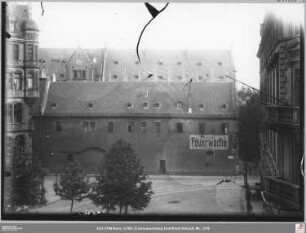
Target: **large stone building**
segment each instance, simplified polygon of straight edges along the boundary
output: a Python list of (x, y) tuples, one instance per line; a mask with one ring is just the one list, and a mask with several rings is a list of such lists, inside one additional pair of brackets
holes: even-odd
[(268, 195), (268, 199), (280, 209), (293, 209), (302, 210), (304, 205), (303, 202), (304, 193), (303, 178), (302, 173), (304, 136), (303, 132), (304, 92), (304, 52), (301, 25), (283, 19), (283, 18), (270, 13), (266, 15), (261, 28), (261, 41), (257, 56), (260, 60), (260, 88), (265, 109), (264, 122), (266, 127), (261, 136), (262, 145), (261, 160), (261, 169), (266, 191)]
[[(150, 173), (165, 172), (169, 173), (234, 174), (237, 161), (235, 139), (237, 125), (235, 85), (226, 75), (234, 76), (234, 68), (230, 51), (142, 51), (143, 63), (138, 63), (135, 51), (106, 49), (102, 50), (84, 50), (79, 48), (74, 51), (63, 49), (40, 49), (40, 58), (45, 61), (42, 67), (42, 75), (47, 80), (39, 102), (34, 106), (32, 114), (35, 124), (33, 143), (34, 154), (42, 158), (46, 167), (53, 172), (64, 167), (66, 163), (73, 159), (81, 160), (89, 172), (95, 172), (99, 161), (114, 142), (120, 138), (130, 142), (142, 160), (145, 170)], [(153, 76), (147, 77), (152, 72)]]
[(32, 154), (32, 123), (30, 113), (31, 107), (38, 98), (39, 93), (38, 89), (39, 85), (38, 38), (39, 29), (37, 25), (31, 18), (31, 9), (26, 5), (22, 5), (8, 4), (7, 11), (6, 28), (10, 38), (6, 38), (5, 49), (6, 47), (5, 74), (5, 107), (6, 115), (5, 119), (6, 145), (5, 168), (9, 170), (11, 165), (13, 151), (20, 153)]

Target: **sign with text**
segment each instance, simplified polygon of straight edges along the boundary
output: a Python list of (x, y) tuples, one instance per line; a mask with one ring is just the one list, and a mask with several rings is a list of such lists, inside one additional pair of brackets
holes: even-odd
[(228, 135), (190, 135), (190, 149), (209, 150), (227, 150), (229, 149), (228, 144), (229, 146), (228, 139)]

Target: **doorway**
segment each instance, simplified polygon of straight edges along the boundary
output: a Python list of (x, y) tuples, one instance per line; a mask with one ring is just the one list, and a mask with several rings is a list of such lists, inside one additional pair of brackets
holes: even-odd
[(160, 173), (165, 174), (166, 172), (166, 160), (159, 160), (159, 171)]

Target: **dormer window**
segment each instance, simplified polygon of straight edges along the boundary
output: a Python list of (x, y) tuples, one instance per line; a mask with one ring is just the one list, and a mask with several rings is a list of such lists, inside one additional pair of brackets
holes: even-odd
[(161, 104), (158, 102), (154, 104), (154, 108), (156, 109), (160, 109)]
[(87, 109), (92, 109), (93, 107), (93, 103), (88, 103), (87, 107), (89, 108)]
[(133, 107), (133, 103), (131, 102), (129, 102), (126, 104), (126, 108), (129, 109)]
[(228, 106), (226, 104), (222, 104), (221, 109), (223, 111), (227, 110)]
[(149, 105), (149, 103), (147, 101), (143, 103), (143, 105), (144, 109), (148, 109)]
[(205, 105), (203, 104), (198, 104), (197, 107), (199, 110), (204, 111), (205, 109)]
[(177, 102), (176, 106), (177, 110), (182, 110), (183, 108), (183, 103), (181, 102)]
[(51, 108), (53, 109), (57, 108), (57, 103), (51, 103)]

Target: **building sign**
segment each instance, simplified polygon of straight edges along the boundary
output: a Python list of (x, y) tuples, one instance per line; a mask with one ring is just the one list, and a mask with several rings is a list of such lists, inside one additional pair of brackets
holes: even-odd
[(190, 149), (209, 150), (227, 150), (229, 149), (228, 144), (228, 135), (190, 135)]

